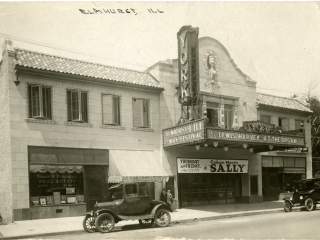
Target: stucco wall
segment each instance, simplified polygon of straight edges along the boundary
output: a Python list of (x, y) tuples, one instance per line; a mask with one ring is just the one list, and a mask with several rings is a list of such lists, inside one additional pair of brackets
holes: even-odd
[(8, 67), (12, 64), (9, 60), (7, 51), (5, 51), (2, 59), (2, 63), (0, 63), (0, 104), (1, 108), (0, 115), (0, 166), (0, 213), (3, 223), (10, 223), (12, 220), (12, 186), (11, 182), (12, 178), (11, 163), (12, 158), (11, 157), (10, 120), (10, 109), (9, 98), (10, 94), (9, 91), (10, 85), (14, 84), (10, 75), (13, 71)]
[[(159, 151), (160, 144), (159, 139), (160, 130), (159, 125), (159, 92), (120, 87), (109, 85), (95, 84), (83, 81), (83, 82), (60, 78), (39, 76), (21, 73), (19, 78), (21, 82), (18, 86), (13, 86), (10, 94), (11, 104), (11, 125), (13, 168), (13, 209), (29, 208), (28, 163), (27, 145), (80, 148), (148, 150)], [(52, 111), (53, 121), (34, 121), (28, 119), (27, 83), (41, 83), (52, 87)], [(67, 116), (66, 89), (74, 89), (74, 88), (88, 91), (88, 112), (89, 124), (75, 125), (67, 125)], [(112, 93), (120, 96), (121, 100), (121, 128), (102, 128), (102, 116), (101, 93)], [(133, 129), (132, 111), (132, 97), (150, 99), (150, 107), (151, 129), (142, 131)]]

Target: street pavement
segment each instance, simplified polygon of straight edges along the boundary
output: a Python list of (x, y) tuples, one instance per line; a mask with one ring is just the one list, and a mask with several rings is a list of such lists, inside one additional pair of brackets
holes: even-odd
[(320, 209), (311, 212), (296, 210), (289, 213), (279, 212), (262, 215), (244, 216), (240, 217), (220, 219), (205, 221), (197, 221), (179, 224), (175, 224), (165, 228), (142, 228), (136, 225), (128, 228), (119, 229), (114, 232), (104, 234), (100, 233), (82, 233), (32, 238), (37, 240), (44, 239), (57, 240), (74, 239), (78, 240), (91, 239), (89, 240), (108, 239), (120, 240), (129, 239), (138, 239), (142, 240), (146, 239), (157, 240), (170, 240), (175, 239), (179, 240), (200, 239), (312, 239), (316, 240), (320, 239)]
[[(226, 218), (248, 215), (264, 214), (278, 211), (282, 211), (283, 203), (282, 201), (269, 201), (271, 202), (249, 203), (251, 204), (243, 203), (197, 206), (186, 208), (182, 208), (178, 209), (171, 214), (172, 224), (179, 224), (197, 220), (208, 220)], [(83, 232), (82, 224), (83, 216), (78, 217), (73, 217), (57, 218), (43, 219), (19, 221), (6, 225), (0, 225), (0, 238), (9, 239), (15, 239), (47, 235), (68, 233)], [(131, 228), (132, 226), (136, 226), (137, 221), (122, 221), (116, 224), (117, 227)]]

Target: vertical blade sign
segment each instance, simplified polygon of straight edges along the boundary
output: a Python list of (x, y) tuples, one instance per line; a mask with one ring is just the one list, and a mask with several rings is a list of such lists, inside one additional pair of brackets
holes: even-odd
[(178, 42), (178, 57), (179, 79), (179, 101), (181, 105), (187, 106), (191, 106), (196, 104), (198, 100), (199, 88), (199, 74), (198, 39), (198, 28), (194, 28), (190, 26), (183, 26), (177, 34)]

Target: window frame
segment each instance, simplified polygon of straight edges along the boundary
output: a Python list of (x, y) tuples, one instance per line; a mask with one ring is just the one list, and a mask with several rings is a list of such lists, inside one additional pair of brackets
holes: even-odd
[[(89, 96), (88, 91), (87, 91), (80, 89), (73, 89), (70, 88), (66, 89), (66, 94), (67, 114), (67, 122), (73, 122), (84, 123), (88, 123), (89, 121), (89, 109), (88, 105), (89, 101)], [(76, 93), (75, 92), (77, 93), (78, 109), (77, 108), (78, 114), (78, 119), (73, 119), (72, 99), (72, 93)], [(85, 115), (86, 119), (84, 119), (83, 108), (82, 110), (83, 105), (82, 100), (83, 93), (86, 94), (86, 113)], [(68, 93), (70, 90), (70, 105), (71, 109), (69, 109), (69, 106)], [(70, 120), (69, 117), (69, 113), (70, 115)]]
[[(139, 98), (133, 97), (132, 100), (132, 120), (133, 128), (138, 129), (150, 129), (151, 127), (151, 103), (150, 99), (144, 98)], [(143, 125), (145, 121), (144, 116), (144, 103), (146, 102), (148, 106), (147, 107), (148, 110), (147, 115), (148, 120), (147, 125), (148, 126), (135, 126), (134, 115), (134, 102), (137, 100), (142, 100), (142, 113), (141, 111), (142, 117), (142, 125)]]
[[(235, 110), (234, 109), (234, 105), (228, 104), (224, 104), (223, 109), (224, 107), (224, 121), (225, 129), (232, 129), (234, 117), (234, 114)], [(227, 115), (230, 114), (230, 119), (228, 119)], [(229, 126), (228, 127), (228, 122), (231, 125)], [(227, 107), (225, 106), (230, 106), (230, 109), (229, 107), (225, 108)]]
[[(52, 109), (53, 95), (53, 90), (52, 86), (36, 83), (28, 83), (27, 86), (28, 107), (28, 118), (37, 119), (47, 120), (51, 120), (53, 119), (52, 115), (53, 111)], [(34, 116), (33, 111), (33, 105), (32, 89), (34, 88), (37, 87), (38, 89), (38, 110), (39, 114)], [(48, 104), (44, 104), (44, 97), (43, 93), (44, 89), (49, 89), (50, 91), (50, 96), (49, 101), (50, 109), (45, 111), (44, 107), (48, 108)], [(47, 114), (44, 113), (46, 112)]]
[[(101, 109), (102, 125), (105, 126), (122, 126), (121, 120), (122, 122), (121, 113), (121, 96), (119, 95), (108, 93), (102, 93), (101, 96)], [(104, 114), (104, 110), (103, 97), (105, 96), (111, 96), (112, 98), (112, 123), (105, 123)], [(115, 117), (114, 112), (115, 112), (114, 105), (114, 100), (115, 96), (118, 100), (118, 114), (117, 119), (118, 117), (118, 122), (116, 122), (114, 121)]]

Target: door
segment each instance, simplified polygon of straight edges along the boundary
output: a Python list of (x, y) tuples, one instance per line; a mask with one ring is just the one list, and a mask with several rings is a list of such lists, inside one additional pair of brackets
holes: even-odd
[(85, 196), (85, 200), (87, 204), (87, 210), (91, 210), (96, 202), (101, 202), (106, 200), (107, 192), (107, 183), (106, 181), (107, 177), (108, 167), (99, 165), (100, 166), (88, 165), (84, 167), (84, 184)]

